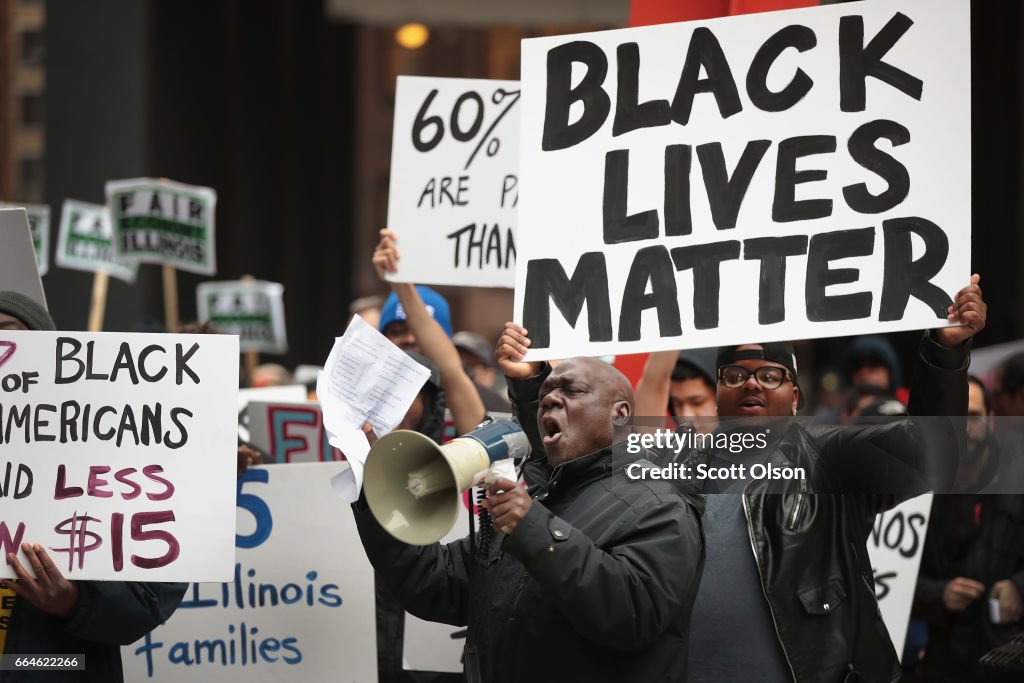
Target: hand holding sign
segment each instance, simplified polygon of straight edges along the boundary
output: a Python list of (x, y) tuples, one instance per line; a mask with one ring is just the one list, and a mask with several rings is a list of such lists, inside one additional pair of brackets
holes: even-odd
[(953, 304), (948, 307), (948, 321), (953, 322), (959, 322), (962, 326), (939, 328), (936, 333), (939, 341), (943, 346), (952, 348), (960, 345), (984, 329), (987, 319), (987, 305), (983, 299), (980, 284), (980, 275), (972, 274), (969, 285), (958, 292)]
[(379, 277), (384, 281), (388, 273), (393, 273), (397, 272), (398, 262), (400, 258), (400, 254), (397, 248), (396, 244), (398, 237), (393, 231), (385, 228), (379, 231), (381, 240), (375, 249), (372, 259), (373, 265)]
[(522, 360), (530, 344), (526, 329), (512, 322), (507, 322), (495, 350), (495, 360), (505, 376), (517, 379), (524, 379), (537, 374), (540, 370), (542, 364), (538, 362), (526, 362)]
[(35, 575), (31, 577), (13, 553), (8, 553), (7, 562), (13, 569), (18, 578), (18, 582), (0, 581), (0, 587), (8, 588), (43, 612), (60, 617), (67, 617), (73, 609), (78, 599), (78, 589), (76, 583), (67, 580), (53, 562), (42, 546), (23, 543), (22, 548)]

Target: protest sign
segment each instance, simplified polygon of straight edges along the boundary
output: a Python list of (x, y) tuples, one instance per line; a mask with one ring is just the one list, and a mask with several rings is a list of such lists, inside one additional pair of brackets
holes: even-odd
[(906, 635), (931, 508), (932, 494), (926, 494), (904, 502), (896, 507), (877, 516), (868, 541), (868, 551), (874, 572), (875, 592), (883, 619), (898, 654), (902, 653)]
[[(44, 545), (66, 577), (73, 579), (160, 581), (225, 580), (231, 576), (236, 439), (237, 340), (225, 335), (143, 335), (0, 331), (0, 497), (4, 510), (0, 523), (0, 554), (17, 551), (22, 541)], [(12, 568), (0, 563), (0, 577), (13, 577)]]
[(281, 463), (313, 462), (343, 460), (344, 456), (330, 444), (319, 403), (310, 401), (296, 402), (282, 402), (250, 401), (248, 405), (248, 425), (251, 444), (270, 456), (270, 462)]
[(209, 321), (224, 333), (238, 335), (241, 352), (287, 353), (288, 347), (284, 317), (283, 286), (277, 283), (254, 280), (206, 282), (197, 286), (197, 308), (199, 321)]
[(375, 589), (372, 569), (362, 549), (351, 513), (331, 493), (329, 479), (346, 465), (339, 462), (251, 468), (238, 481), (237, 533), (234, 539), (237, 551), (232, 580), (223, 584), (192, 584), (183, 602), (168, 622), (137, 642), (121, 649), (127, 681), (217, 681), (278, 682), (376, 681)]
[(49, 205), (15, 203), (0, 203), (0, 208), (24, 208), (27, 214), (39, 275), (44, 275), (48, 272), (49, 258), (50, 212)]
[(392, 281), (465, 286), (512, 287), (516, 255), (515, 233), (518, 186), (519, 82), (513, 81), (402, 76), (397, 79), (387, 226), (398, 234), (401, 257), (397, 273), (387, 276)]
[(215, 216), (216, 192), (210, 188), (144, 178), (113, 181), (106, 183), (107, 204), (110, 209), (116, 255), (124, 260), (163, 264), (187, 271), (205, 275), (216, 275), (215, 234)]
[(111, 275), (128, 283), (134, 282), (137, 274), (138, 263), (120, 261), (115, 256), (112, 228), (108, 209), (104, 206), (68, 199), (63, 202), (58, 237), (58, 245), (55, 257), (56, 264), (63, 268), (93, 272), (105, 271)]
[(945, 325), (950, 296), (968, 283), (970, 258), (970, 6), (958, 0), (865, 1), (857, 3), (523, 41), (520, 202), (517, 223), (516, 319), (531, 332), (530, 360), (894, 331)]
[(26, 212), (22, 209), (1, 209), (0, 214), (0, 291), (14, 291), (29, 297), (46, 308), (46, 301), (32, 244), (32, 239)]

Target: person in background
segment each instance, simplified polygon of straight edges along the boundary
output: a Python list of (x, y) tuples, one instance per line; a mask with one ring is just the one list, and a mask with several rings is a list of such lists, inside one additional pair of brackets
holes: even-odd
[(692, 423), (699, 432), (711, 433), (718, 427), (717, 419), (715, 365), (715, 349), (695, 349), (684, 351), (663, 351), (651, 353), (644, 367), (643, 373), (637, 385), (636, 396), (638, 418), (661, 416), (667, 412), (675, 426), (685, 423)]
[(492, 412), (507, 413), (511, 411), (511, 405), (507, 399), (495, 390), (496, 379), (498, 375), (491, 353), (490, 346), (481, 335), (468, 331), (459, 331), (453, 335), (452, 340), (459, 354), (466, 372), (473, 380), (477, 388), (486, 410)]
[(967, 452), (958, 469), (956, 490), (965, 492), (958, 495), (938, 495), (934, 497), (913, 604), (914, 616), (928, 623), (928, 642), (918, 673), (922, 680), (949, 683), (1020, 680), (982, 667), (978, 662), (980, 657), (1021, 630), (1024, 605), (1024, 494), (986, 495), (985, 491), (998, 486), (999, 442), (992, 437), (989, 418), (991, 402), (981, 381), (972, 376), (969, 381), (968, 432)]
[(381, 314), (381, 310), (385, 301), (385, 296), (377, 294), (357, 298), (349, 305), (349, 323), (355, 315), (358, 315), (372, 327), (378, 328)]
[[(379, 329), (392, 343), (407, 351), (418, 351), (431, 360), (438, 368), (457, 434), (467, 434), (483, 421), (486, 411), (476, 386), (463, 368), (459, 354), (451, 339), (452, 331), (450, 310), (447, 301), (439, 294), (430, 288), (409, 283), (389, 282), (392, 290), (382, 309)], [(400, 254), (397, 248), (397, 237), (391, 230), (381, 229), (381, 239), (373, 255), (373, 265), (381, 279), (385, 280), (387, 274), (397, 272)]]
[(884, 392), (892, 395), (905, 404), (908, 400), (908, 390), (903, 384), (903, 372), (896, 352), (891, 342), (883, 335), (864, 335), (853, 338), (844, 350), (842, 357), (842, 367), (847, 386), (854, 387), (873, 386), (880, 387)]
[[(173, 583), (67, 580), (40, 544), (22, 543), (22, 551), (34, 571), (32, 577), (15, 554), (10, 553), (3, 560), (14, 569), (17, 579), (0, 579), (0, 617), (6, 617), (6, 636), (0, 640), (0, 655), (84, 654), (87, 664), (86, 669), (42, 674), (0, 669), (0, 683), (45, 679), (57, 683), (117, 683), (123, 681), (120, 646), (131, 644), (167, 620), (179, 605), (188, 587), (188, 583)], [(16, 292), (4, 291), (0, 293), (0, 330), (56, 331), (56, 326), (46, 309), (34, 301)]]
[(254, 369), (251, 384), (251, 388), (263, 388), (281, 386), (288, 386), (294, 384), (294, 380), (290, 372), (285, 368), (279, 364), (273, 363), (266, 363), (258, 366)]

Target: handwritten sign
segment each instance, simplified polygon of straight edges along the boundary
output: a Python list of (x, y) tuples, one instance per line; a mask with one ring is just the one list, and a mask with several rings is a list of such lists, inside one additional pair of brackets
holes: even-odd
[(48, 205), (16, 203), (0, 203), (0, 208), (22, 208), (26, 210), (31, 233), (33, 246), (35, 253), (38, 271), (40, 277), (48, 272), (49, 263), (50, 209)]
[(13, 291), (18, 292), (34, 300), (45, 308), (46, 300), (33, 250), (30, 228), (25, 210), (20, 209), (0, 209), (0, 291)]
[[(19, 551), (21, 541), (45, 545), (66, 577), (76, 579), (160, 581), (226, 580), (232, 572), (238, 356), (237, 339), (224, 335), (130, 335), (7, 331), (0, 334), (0, 347), (6, 347), (0, 380), (0, 554)], [(1, 564), (0, 577), (13, 577), (11, 567)]]
[(134, 283), (139, 264), (116, 259), (113, 241), (113, 230), (108, 209), (104, 206), (67, 199), (63, 203), (58, 236), (58, 244), (55, 261), (59, 267), (92, 272), (105, 271), (112, 276), (129, 283)]
[(114, 233), (114, 243), (119, 259), (166, 264), (179, 269), (205, 275), (216, 275), (215, 234), (215, 216), (216, 194), (212, 188), (141, 178), (137, 179), (112, 181), (106, 184), (107, 203), (110, 209)]
[(401, 256), (398, 273), (388, 277), (393, 281), (466, 286), (512, 287), (516, 255), (515, 233), (518, 186), (519, 82), (511, 81), (400, 76), (397, 81), (388, 214), (388, 226), (398, 234)]
[(906, 635), (931, 508), (932, 494), (926, 494), (905, 502), (895, 508), (877, 516), (868, 541), (868, 550), (874, 572), (876, 597), (885, 623), (897, 653), (902, 653)]
[(284, 402), (250, 401), (247, 408), (249, 433), (252, 444), (271, 456), (271, 462), (281, 463), (335, 461), (345, 459), (340, 451), (330, 445), (319, 402)]
[(197, 286), (197, 311), (200, 320), (209, 322), (225, 333), (238, 335), (241, 352), (252, 351), (279, 354), (287, 353), (288, 346), (284, 314), (283, 294), (284, 288), (281, 284), (256, 280), (206, 282)]
[(375, 591), (372, 569), (362, 550), (352, 515), (331, 492), (328, 479), (346, 466), (342, 462), (261, 467), (248, 470), (238, 482), (236, 560), (231, 580), (222, 584), (193, 584), (171, 619), (138, 642), (121, 650), (127, 680), (228, 682), (243, 679), (251, 683), (305, 681), (376, 681)]
[(968, 282), (970, 261), (970, 6), (959, 0), (872, 1), (522, 41), (523, 73), (516, 319), (531, 332), (530, 360), (624, 353), (927, 328), (945, 325), (949, 297)]

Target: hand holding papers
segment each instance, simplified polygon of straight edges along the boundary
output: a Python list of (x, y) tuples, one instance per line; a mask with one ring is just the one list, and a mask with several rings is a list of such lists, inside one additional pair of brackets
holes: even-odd
[(388, 433), (400, 423), (419, 391), (430, 375), (430, 371), (412, 359), (356, 315), (342, 337), (337, 338), (325, 365), (325, 370), (318, 381), (317, 390), (330, 443), (343, 452), (351, 467), (331, 480), (336, 492), (348, 502), (355, 502), (361, 489), (363, 468), (370, 447), (361, 427), (368, 422), (378, 436)]

